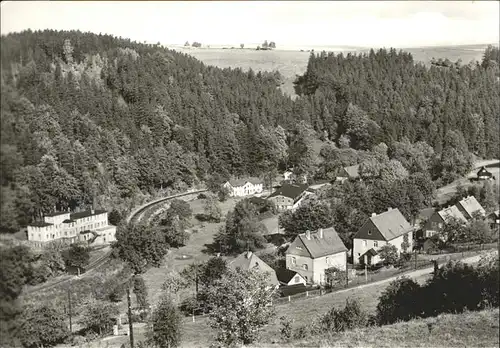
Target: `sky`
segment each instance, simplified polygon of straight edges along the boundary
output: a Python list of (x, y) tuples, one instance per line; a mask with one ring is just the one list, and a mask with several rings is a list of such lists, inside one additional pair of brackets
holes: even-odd
[(159, 1), (67, 1), (1, 1), (1, 35), (28, 29), (80, 30), (125, 37), (136, 41), (159, 42), (166, 45), (197, 41), (205, 45), (251, 43), (259, 43), (265, 40), (275, 41), (278, 46), (295, 45), (325, 45), (373, 47), (408, 47), (494, 43), (499, 43), (499, 27), (500, 1), (473, 1), (293, 1), (262, 2), (256, 1), (204, 1), (163, 2)]

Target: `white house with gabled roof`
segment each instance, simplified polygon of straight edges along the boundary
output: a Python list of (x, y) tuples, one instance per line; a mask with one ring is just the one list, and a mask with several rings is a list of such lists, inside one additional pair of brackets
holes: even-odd
[(229, 195), (232, 197), (241, 197), (256, 194), (263, 193), (263, 181), (258, 178), (252, 177), (247, 179), (234, 179), (230, 180), (223, 184), (223, 187), (229, 190)]

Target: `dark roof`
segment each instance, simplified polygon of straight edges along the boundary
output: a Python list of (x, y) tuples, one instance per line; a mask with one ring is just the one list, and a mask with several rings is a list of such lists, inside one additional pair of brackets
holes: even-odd
[(380, 214), (370, 217), (370, 219), (375, 226), (386, 240), (389, 241), (413, 230), (412, 226), (409, 223), (398, 209), (391, 209)]
[(492, 176), (492, 173), (490, 172), (483, 166), (483, 168), (482, 166), (478, 172), (477, 171), (477, 176)]
[(29, 225), (29, 226), (38, 227), (44, 227), (49, 226), (54, 224), (45, 222), (38, 221), (36, 221), (30, 224)]
[(279, 281), (285, 283), (287, 283), (291, 281), (298, 273), (294, 271), (287, 269), (281, 268), (276, 271), (276, 275)]
[(66, 211), (67, 212), (55, 212), (47, 214), (45, 214), (45, 216), (50, 217), (52, 217), (62, 215), (70, 213)]
[(364, 255), (373, 256), (371, 257), (378, 255), (378, 252), (372, 248), (371, 248), (368, 250), (359, 257), (363, 257)]
[[(299, 234), (296, 238), (305, 246), (307, 253), (312, 259), (330, 255), (337, 254), (337, 253), (347, 251), (347, 249), (342, 241), (333, 227), (323, 229), (323, 238), (320, 237), (320, 230), (310, 234), (310, 238), (307, 238), (307, 233)], [(293, 254), (296, 249), (292, 246), (297, 241), (294, 241), (287, 250), (287, 254)]]
[(306, 184), (283, 184), (281, 187), (271, 194), (268, 198), (270, 198), (281, 195), (295, 200), (297, 198), (306, 190), (308, 189), (308, 185)]
[(90, 210), (79, 212), (70, 214), (70, 219), (73, 220), (81, 219), (87, 217), (101, 214), (106, 213), (106, 210), (95, 210), (92, 214), (92, 211)]
[(67, 219), (66, 219), (62, 222), (65, 223), (70, 223), (75, 222), (75, 220)]
[(266, 203), (266, 200), (264, 198), (260, 197), (253, 196), (247, 199), (253, 204), (258, 205), (262, 205)]

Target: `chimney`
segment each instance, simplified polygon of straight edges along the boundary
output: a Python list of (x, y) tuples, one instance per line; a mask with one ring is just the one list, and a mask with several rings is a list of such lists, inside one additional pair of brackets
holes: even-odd
[(389, 211), (393, 210), (392, 209), (392, 207), (390, 207), (386, 210)]
[(311, 238), (310, 230), (307, 230), (305, 234), (307, 239), (310, 240)]
[(319, 228), (318, 233), (320, 239), (323, 239), (323, 229), (321, 228)]
[(377, 214), (376, 213), (372, 213), (371, 216), (371, 217), (375, 217)]

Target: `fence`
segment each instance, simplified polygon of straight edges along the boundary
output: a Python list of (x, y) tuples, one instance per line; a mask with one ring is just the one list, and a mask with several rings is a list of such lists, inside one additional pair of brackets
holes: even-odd
[[(379, 281), (400, 275), (403, 275), (420, 269), (424, 269), (433, 267), (433, 261), (436, 261), (438, 265), (443, 265), (450, 261), (463, 259), (481, 254), (481, 250), (494, 249), (483, 247), (476, 250), (462, 251), (463, 252), (438, 257), (431, 260), (418, 260), (412, 259), (405, 263), (402, 267), (389, 269), (383, 269), (373, 272), (369, 272), (365, 275), (364, 271), (358, 273), (363, 274), (349, 279), (348, 285), (340, 284), (328, 289), (321, 289), (311, 290), (290, 296), (278, 298), (273, 301), (276, 304), (281, 304), (290, 302), (304, 298), (321, 296), (325, 294), (356, 287), (362, 285)], [(494, 243), (492, 246), (496, 248), (498, 244)]]

